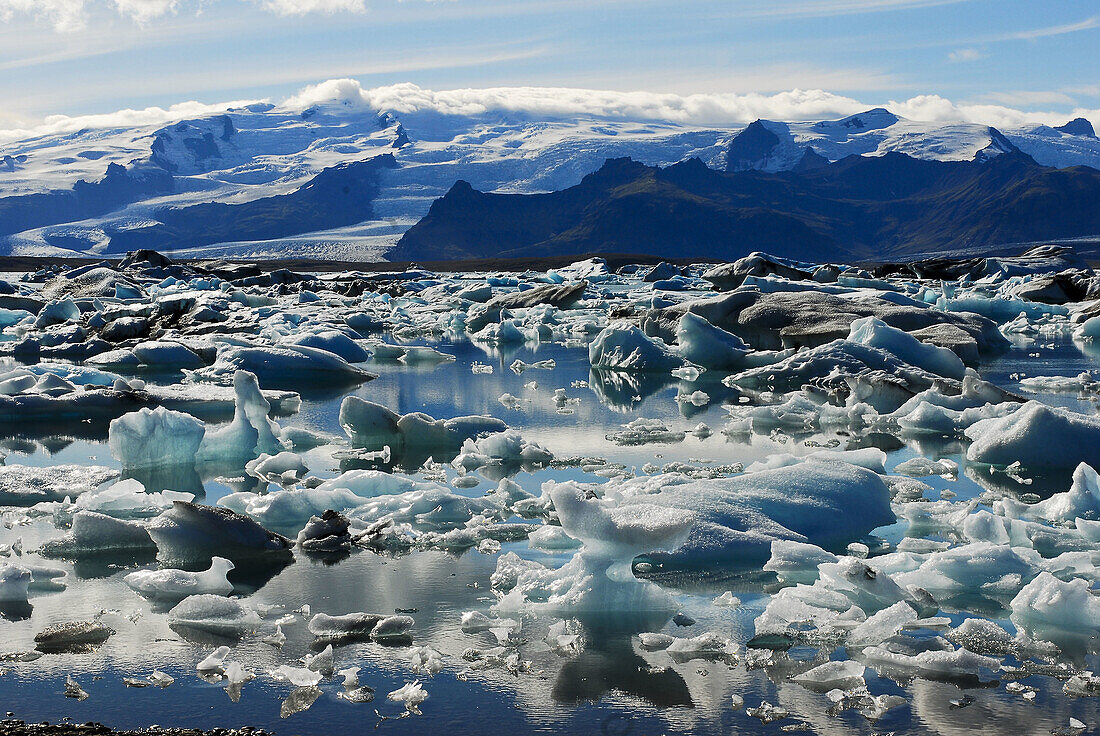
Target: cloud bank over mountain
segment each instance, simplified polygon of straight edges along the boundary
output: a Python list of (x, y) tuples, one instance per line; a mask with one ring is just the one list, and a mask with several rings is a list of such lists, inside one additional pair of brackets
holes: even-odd
[[(53, 115), (30, 127), (0, 129), (0, 142), (91, 128), (106, 128), (156, 124), (219, 113), (254, 102), (272, 102), (288, 109), (304, 110), (317, 105), (360, 107), (366, 111), (404, 114), (428, 113), (469, 116), (510, 115), (545, 118), (598, 117), (621, 120), (662, 121), (701, 126), (741, 125), (757, 119), (788, 121), (815, 120), (846, 116), (874, 107), (884, 107), (902, 117), (916, 121), (977, 123), (1001, 127), (1032, 125), (1059, 125), (1067, 121), (1066, 113), (1025, 111), (1004, 105), (957, 103), (938, 95), (918, 95), (904, 100), (864, 101), (822, 90), (793, 90), (770, 94), (745, 94), (721, 93), (682, 95), (640, 91), (629, 92), (547, 87), (501, 87), (477, 89), (431, 90), (409, 83), (366, 88), (354, 79), (332, 79), (306, 88), (284, 100), (239, 100), (210, 104), (188, 100), (171, 106), (121, 110), (111, 113), (75, 116)], [(1086, 118), (1100, 129), (1100, 109), (1076, 108), (1070, 116)]]

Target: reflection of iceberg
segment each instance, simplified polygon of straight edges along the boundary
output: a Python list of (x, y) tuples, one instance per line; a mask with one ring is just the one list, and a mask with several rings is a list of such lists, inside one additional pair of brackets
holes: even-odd
[(682, 676), (672, 668), (650, 667), (646, 660), (633, 651), (630, 635), (620, 635), (602, 642), (598, 649), (590, 647), (576, 657), (565, 662), (558, 673), (551, 694), (554, 701), (573, 704), (585, 701), (597, 702), (612, 690), (640, 698), (659, 708), (694, 706), (690, 690)]
[(676, 378), (668, 373), (635, 373), (591, 368), (589, 376), (589, 385), (601, 403), (616, 411), (630, 411), (641, 401), (676, 382)]

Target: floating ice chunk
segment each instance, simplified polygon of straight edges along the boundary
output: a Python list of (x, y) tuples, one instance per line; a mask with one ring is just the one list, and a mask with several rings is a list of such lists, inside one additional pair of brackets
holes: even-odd
[(507, 430), (509, 426), (501, 420), (485, 416), (459, 417), (447, 420), (437, 420), (423, 413), (412, 413), (401, 416), (382, 406), (354, 396), (348, 396), (342, 402), (340, 412), (340, 424), (357, 445), (381, 447), (384, 443), (396, 447), (458, 449), (464, 441), (483, 435)]
[(489, 435), (479, 440), (466, 440), (452, 464), (456, 467), (462, 467), (471, 470), (493, 463), (521, 463), (533, 466), (549, 465), (553, 458), (553, 454), (540, 445), (523, 439), (514, 429)]
[(1088, 581), (1079, 578), (1067, 582), (1059, 580), (1050, 573), (1043, 571), (1020, 591), (1010, 603), (1012, 622), (1019, 628), (1025, 630), (1038, 638), (1055, 641), (1078, 638), (1095, 639), (1100, 628), (1100, 599), (1091, 593)]
[(428, 694), (421, 684), (419, 680), (415, 680), (398, 689), (388, 693), (387, 698), (392, 701), (403, 703), (407, 711), (418, 715), (420, 714), (419, 706), (428, 698)]
[(815, 667), (792, 678), (793, 681), (811, 689), (823, 692), (834, 688), (849, 689), (863, 685), (864, 679), (865, 666), (859, 662), (849, 661), (831, 661)]
[(1100, 420), (1064, 409), (1051, 407), (1031, 400), (1011, 415), (1000, 418), (979, 421), (966, 430), (966, 434), (973, 442), (966, 452), (968, 461), (1003, 467), (1018, 461), (1025, 468), (1075, 467), (1081, 462), (1100, 467)]
[(774, 572), (782, 583), (808, 583), (817, 579), (819, 565), (838, 562), (838, 557), (834, 554), (814, 545), (791, 540), (776, 540), (771, 543), (771, 556), (763, 566), (764, 571)]
[(1036, 376), (1023, 378), (1019, 381), (1021, 388), (1034, 393), (1047, 392), (1053, 393), (1062, 392), (1082, 392), (1087, 390), (1095, 393), (1100, 387), (1095, 378), (1088, 372), (1083, 372), (1075, 376)]
[(273, 456), (265, 453), (260, 454), (257, 458), (246, 463), (245, 469), (248, 474), (265, 481), (277, 483), (284, 485), (292, 485), (300, 481), (309, 470), (299, 455), (288, 451), (283, 451)]
[[(770, 556), (772, 540), (783, 539), (806, 542), (826, 548), (839, 548), (896, 519), (889, 505), (890, 491), (877, 473), (845, 463), (814, 459), (793, 466), (727, 478), (690, 482), (682, 476), (658, 476), (621, 482), (624, 513), (628, 513), (632, 503), (653, 504), (693, 511), (694, 520), (688, 541), (674, 552), (656, 554), (653, 558), (672, 565), (694, 567), (732, 561), (742, 564), (766, 561)], [(642, 480), (657, 489), (639, 493)], [(618, 489), (610, 481), (605, 490)], [(860, 508), (861, 514), (851, 514), (852, 508)]]
[(342, 684), (345, 690), (351, 690), (360, 686), (358, 676), (360, 669), (357, 665), (337, 671), (335, 674), (342, 678)]
[(739, 607), (741, 603), (740, 599), (733, 595), (731, 591), (726, 591), (712, 601), (713, 605), (732, 608)]
[(528, 536), (528, 543), (531, 548), (540, 549), (548, 551), (563, 551), (576, 549), (581, 546), (581, 542), (571, 537), (559, 526), (547, 524), (539, 527)]
[(145, 408), (110, 421), (108, 440), (112, 453), (125, 468), (147, 468), (193, 464), (205, 431), (204, 423), (187, 414), (158, 407), (154, 409)]
[(9, 563), (0, 563), (0, 601), (11, 602), (23, 602), (27, 600), (29, 588), (33, 580), (32, 571), (20, 565)]
[(315, 686), (322, 680), (323, 676), (320, 672), (304, 667), (295, 667), (287, 665), (281, 665), (272, 674), (291, 683), (297, 687), (310, 687)]
[(1074, 331), (1074, 337), (1083, 340), (1093, 340), (1100, 337), (1100, 316), (1095, 316), (1087, 319), (1078, 325)]
[(184, 561), (203, 559), (215, 554), (238, 560), (270, 553), (286, 552), (293, 545), (288, 539), (265, 529), (247, 516), (225, 509), (177, 501), (173, 507), (156, 518), (148, 527), (148, 534), (155, 541), (160, 559)]
[(1039, 556), (1034, 550), (1013, 548), (1007, 545), (997, 545), (986, 542), (977, 542), (933, 553), (915, 570), (895, 575), (895, 580), (902, 586), (917, 586), (930, 592), (934, 595), (979, 592), (989, 595), (1009, 595), (1015, 593), (1024, 582), (1030, 580), (1039, 570)]
[(976, 618), (968, 618), (957, 627), (946, 634), (947, 638), (956, 644), (978, 654), (990, 655), (995, 654), (1017, 654), (1020, 648), (1019, 641), (995, 622), (986, 619)]
[(687, 361), (709, 369), (726, 370), (736, 370), (745, 366), (745, 356), (752, 351), (740, 338), (714, 325), (702, 317), (691, 312), (685, 312), (677, 323), (676, 334), (678, 345), (678, 351)]
[(261, 639), (262, 642), (274, 647), (281, 648), (286, 642), (287, 638), (284, 632), (283, 632), (281, 624), (277, 624), (276, 627), (275, 632)]
[(212, 557), (210, 570), (202, 572), (190, 572), (176, 569), (146, 570), (130, 573), (124, 577), (124, 582), (133, 589), (148, 597), (159, 598), (181, 598), (191, 595), (200, 594), (229, 595), (234, 588), (227, 578), (228, 573), (235, 568), (233, 562), (221, 557)]
[(239, 702), (242, 686), (255, 678), (255, 672), (243, 667), (240, 662), (234, 661), (226, 665), (224, 671), (224, 675), (226, 682), (226, 690), (230, 698), (234, 702)]
[(698, 636), (689, 638), (675, 638), (665, 650), (675, 661), (682, 662), (698, 659), (725, 660), (733, 661), (737, 655), (736, 645), (730, 640), (712, 632), (709, 632)]
[[(564, 530), (583, 543), (582, 549), (560, 570), (550, 570), (534, 563), (515, 569), (515, 582), (508, 593), (497, 605), (497, 610), (507, 611), (531, 608), (551, 612), (663, 610), (672, 605), (666, 593), (652, 583), (636, 580), (631, 569), (631, 562), (640, 552), (674, 548), (685, 539), (691, 527), (693, 515), (690, 511), (641, 503), (623, 506), (590, 498), (586, 492), (572, 481), (546, 487)], [(502, 583), (512, 560), (512, 556), (501, 556), (493, 584)]]
[(872, 615), (852, 629), (848, 638), (848, 644), (852, 646), (864, 646), (879, 643), (900, 631), (904, 626), (917, 620), (918, 616), (913, 607), (904, 601), (900, 601), (879, 611)]
[(1014, 518), (1037, 518), (1055, 522), (1069, 522), (1079, 518), (1092, 521), (1100, 521), (1100, 477), (1092, 467), (1085, 463), (1080, 463), (1073, 473), (1071, 486), (1068, 491), (1054, 494), (1045, 500), (1029, 505), (1006, 498), (1000, 502), (1000, 508), (1006, 516)]
[(79, 701), (86, 700), (89, 696), (88, 694), (71, 675), (67, 675), (65, 690), (65, 697), (75, 699)]
[(200, 672), (209, 673), (219, 673), (223, 672), (225, 660), (232, 649), (224, 645), (217, 648), (210, 654), (196, 665), (196, 670)]
[(180, 343), (166, 340), (158, 341), (144, 341), (139, 343), (132, 348), (132, 352), (139, 365), (157, 369), (194, 369), (203, 367), (207, 364), (201, 357), (185, 345)]
[(117, 519), (95, 512), (82, 510), (75, 513), (69, 533), (59, 539), (48, 542), (42, 548), (43, 553), (53, 556), (75, 556), (122, 551), (154, 550), (155, 546), (146, 527), (139, 523)]
[(232, 380), (235, 396), (234, 420), (225, 427), (207, 433), (203, 439), (198, 451), (199, 458), (205, 460), (234, 461), (244, 461), (256, 458), (262, 454), (277, 455), (283, 452), (284, 448), (278, 437), (280, 430), (277, 424), (268, 417), (271, 408), (270, 403), (263, 395), (255, 375), (242, 369), (233, 374)]
[(195, 494), (168, 490), (157, 493), (146, 492), (144, 486), (135, 479), (125, 479), (101, 490), (89, 491), (78, 496), (75, 503), (75, 509), (94, 511), (117, 517), (134, 517), (155, 516), (171, 506), (176, 501), (192, 501)]
[(147, 678), (150, 683), (158, 687), (163, 689), (168, 687), (174, 683), (175, 679), (160, 670), (154, 670)]
[(421, 647), (414, 647), (410, 655), (410, 662), (411, 668), (414, 673), (421, 673), (429, 676), (433, 676), (441, 671), (443, 666), (441, 653), (429, 646), (423, 646)]
[(101, 644), (114, 634), (114, 630), (99, 621), (87, 621), (66, 622), (49, 626), (34, 636), (36, 648), (45, 652), (64, 652)]
[(323, 613), (317, 613), (309, 620), (308, 629), (314, 636), (339, 639), (346, 638), (367, 637), (384, 617), (380, 615), (359, 612), (334, 616)]
[(611, 325), (599, 333), (589, 346), (589, 359), (593, 367), (608, 370), (634, 372), (665, 373), (683, 365), (683, 360), (677, 355), (661, 340), (647, 336), (637, 327), (629, 323), (619, 322)]
[(298, 345), (327, 351), (340, 357), (349, 363), (357, 363), (367, 361), (370, 357), (370, 353), (361, 346), (353, 339), (347, 335), (337, 330), (323, 330), (316, 332), (311, 332), (294, 336), (286, 340), (284, 344), (291, 345)]
[(935, 461), (922, 457), (916, 457), (898, 464), (894, 467), (893, 472), (911, 477), (924, 477), (934, 475), (953, 477), (957, 475), (958, 469), (958, 464), (950, 459), (943, 459)]
[(348, 396), (342, 402), (340, 408), (339, 423), (353, 440), (388, 440), (399, 437), (398, 423), (400, 415), (381, 405), (355, 396)]
[(280, 718), (287, 718), (294, 714), (308, 710), (313, 704), (322, 694), (322, 690), (314, 685), (310, 686), (301, 686), (292, 691), (282, 703), (280, 709)]
[(239, 369), (253, 373), (261, 384), (274, 388), (289, 387), (305, 383), (316, 386), (323, 385), (357, 385), (373, 379), (375, 375), (349, 363), (342, 358), (328, 351), (300, 345), (292, 346), (232, 347), (220, 349), (214, 364), (190, 373), (194, 378), (215, 383), (228, 383)]
[(517, 358), (510, 366), (511, 370), (518, 375), (528, 370), (538, 369), (545, 370), (551, 370), (555, 368), (557, 362), (553, 359), (549, 359), (537, 361), (531, 363), (527, 363)]
[(848, 339), (851, 342), (883, 349), (893, 354), (906, 363), (947, 378), (962, 379), (965, 373), (965, 367), (961, 359), (949, 349), (922, 342), (908, 333), (888, 325), (874, 317), (864, 317), (853, 321)]
[(647, 649), (653, 651), (666, 649), (676, 641), (676, 637), (667, 634), (654, 632), (645, 632), (638, 635), (642, 646)]
[(913, 655), (890, 651), (883, 647), (873, 646), (863, 650), (862, 655), (867, 664), (882, 672), (935, 679), (972, 677), (979, 676), (982, 669), (998, 671), (1000, 666), (999, 659), (973, 653), (963, 648), (949, 651), (941, 650), (929, 650)]
[(67, 576), (66, 571), (58, 568), (27, 562), (25, 557), (21, 566), (31, 571), (33, 578), (29, 586), (30, 591), (58, 591), (66, 589), (66, 584), (61, 580)]
[(751, 717), (759, 719), (764, 725), (785, 719), (789, 716), (789, 711), (779, 706), (763, 701), (760, 706), (747, 708), (745, 712)]
[(407, 346), (399, 360), (404, 363), (411, 365), (432, 365), (445, 362), (452, 362), (456, 360), (455, 356), (437, 350), (427, 346)]
[(237, 636), (258, 626), (261, 622), (259, 616), (253, 611), (235, 600), (216, 595), (200, 594), (187, 597), (168, 612), (168, 619), (170, 623), (225, 636)]
[(686, 433), (681, 431), (670, 430), (663, 421), (656, 419), (650, 419), (639, 417), (624, 425), (622, 430), (606, 435), (607, 439), (621, 446), (635, 446), (652, 443), (676, 443), (684, 440)]
[(66, 297), (60, 300), (50, 302), (40, 309), (34, 323), (34, 329), (41, 329), (53, 325), (68, 322), (79, 322), (81, 315), (79, 308), (71, 298)]
[(327, 677), (332, 675), (334, 668), (334, 657), (332, 644), (328, 644), (322, 651), (313, 655), (308, 654), (302, 659), (307, 669), (318, 672)]
[(865, 468), (881, 475), (885, 473), (886, 453), (877, 448), (870, 447), (851, 450), (817, 450), (805, 455), (799, 456), (787, 453), (778, 453), (770, 455), (764, 460), (755, 462), (746, 469), (746, 473), (752, 473), (764, 470), (796, 465), (807, 460), (825, 460), (838, 461)]
[(298, 533), (297, 542), (304, 550), (316, 552), (332, 552), (349, 549), (353, 543), (350, 531), (350, 521), (343, 515), (329, 508), (320, 517), (313, 516), (302, 530)]
[(470, 611), (462, 614), (461, 621), (461, 628), (464, 633), (478, 633), (491, 630), (495, 628), (513, 628), (518, 629), (521, 624), (517, 621), (510, 619), (492, 618), (479, 611)]
[(370, 632), (371, 639), (378, 641), (383, 641), (407, 637), (412, 629), (415, 623), (412, 617), (405, 615), (394, 615), (380, 619)]

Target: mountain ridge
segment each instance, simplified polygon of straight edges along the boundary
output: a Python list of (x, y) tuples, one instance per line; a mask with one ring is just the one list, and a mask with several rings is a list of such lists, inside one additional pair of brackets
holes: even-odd
[(519, 195), (479, 192), (464, 181), (431, 205), (427, 216), (406, 232), (390, 256), (395, 259), (515, 257), (549, 253), (634, 252), (731, 260), (757, 250), (803, 260), (858, 260), (935, 250), (1096, 235), (1100, 230), (1100, 171), (1087, 167), (1060, 169), (1042, 166), (1017, 149), (987, 161), (953, 162), (924, 161), (896, 152), (877, 157), (853, 156), (798, 172), (720, 172), (694, 159), (660, 169), (626, 159), (612, 159), (572, 188), (549, 194)]

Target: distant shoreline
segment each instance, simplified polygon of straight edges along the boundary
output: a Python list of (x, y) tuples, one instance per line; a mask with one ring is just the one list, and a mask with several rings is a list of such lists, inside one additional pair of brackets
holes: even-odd
[[(599, 253), (543, 257), (455, 260), (410, 262), (326, 260), (302, 259), (258, 259), (232, 258), (220, 259), (174, 258), (170, 252), (162, 254), (175, 262), (190, 264), (210, 263), (219, 260), (233, 263), (262, 264), (266, 270), (284, 269), (302, 272), (383, 271), (403, 271), (414, 265), (433, 271), (450, 272), (546, 270), (552, 268), (560, 268), (575, 262), (598, 257), (606, 260), (610, 269), (614, 270), (626, 264), (655, 264), (665, 261), (678, 265), (687, 265), (704, 261), (699, 258), (683, 258), (671, 259), (639, 254)], [(60, 264), (72, 268), (107, 261), (116, 262), (124, 258), (125, 253), (102, 258), (27, 256), (0, 256), (0, 271), (34, 271), (44, 267)]]

